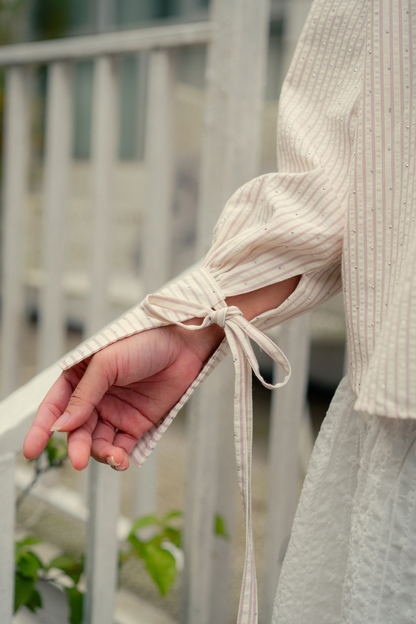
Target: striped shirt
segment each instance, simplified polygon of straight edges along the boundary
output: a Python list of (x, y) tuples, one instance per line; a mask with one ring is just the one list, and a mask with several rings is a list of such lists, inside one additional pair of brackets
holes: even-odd
[[(225, 327), (226, 338), (175, 408), (142, 438), (133, 452), (133, 460), (141, 466), (183, 404), (218, 362), (231, 350), (236, 372), (234, 419), (238, 471), (248, 530), (246, 560), (238, 623), (257, 622), (256, 585), (251, 530), (251, 429), (250, 366), (260, 375), (247, 337), (256, 340), (290, 374), (289, 364), (276, 346), (261, 332), (313, 308), (343, 289), (346, 314), (350, 380), (357, 397), (356, 409), (372, 414), (416, 419), (416, 245), (415, 226), (416, 204), (415, 169), (416, 120), (414, 98), (416, 0), (316, 0), (312, 7), (282, 91), (278, 122), (278, 172), (260, 176), (237, 190), (226, 205), (214, 231), (212, 246), (202, 266), (142, 303), (104, 331), (69, 355), (62, 364), (65, 369), (118, 339), (154, 327), (199, 316), (205, 319), (203, 326), (215, 321)], [(265, 313), (248, 323), (235, 308), (226, 308), (225, 297), (255, 290), (296, 275), (302, 276), (294, 293), (277, 309)]]

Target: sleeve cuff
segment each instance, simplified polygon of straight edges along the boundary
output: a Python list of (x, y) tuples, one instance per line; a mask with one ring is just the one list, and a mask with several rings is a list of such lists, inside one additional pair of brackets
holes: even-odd
[[(59, 364), (64, 371), (111, 344), (119, 340), (144, 331), (178, 321), (182, 322), (193, 317), (184, 311), (168, 311), (165, 315), (168, 320), (164, 321), (149, 317), (144, 310), (145, 301), (133, 308), (126, 314), (97, 334), (83, 343), (75, 350), (69, 353)], [(175, 301), (179, 299), (193, 303), (198, 303), (206, 307), (216, 309), (224, 306), (225, 295), (215, 280), (205, 267), (200, 267), (185, 277), (167, 286), (158, 293)]]

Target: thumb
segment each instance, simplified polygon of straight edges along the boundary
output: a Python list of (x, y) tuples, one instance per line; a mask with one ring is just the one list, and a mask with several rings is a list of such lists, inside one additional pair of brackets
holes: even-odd
[(89, 418), (95, 408), (114, 381), (110, 376), (110, 373), (107, 359), (99, 353), (92, 357), (82, 377), (71, 395), (64, 413), (58, 418), (50, 429), (52, 432), (56, 431), (69, 432), (83, 425)]

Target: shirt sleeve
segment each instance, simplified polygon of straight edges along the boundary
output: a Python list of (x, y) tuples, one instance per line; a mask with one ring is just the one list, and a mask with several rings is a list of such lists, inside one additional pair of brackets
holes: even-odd
[[(197, 304), (209, 311), (226, 307), (226, 297), (249, 292), (297, 275), (302, 276), (295, 291), (279, 308), (269, 311), (250, 321), (256, 329), (263, 331), (312, 309), (340, 291), (341, 285), (340, 259), (342, 250), (343, 218), (341, 208), (334, 206), (336, 201), (322, 181), (323, 171), (311, 171), (301, 174), (267, 174), (249, 182), (235, 192), (226, 205), (214, 231), (212, 247), (201, 266), (161, 290), (159, 294), (169, 302), (169, 308), (163, 308), (163, 315), (152, 314), (147, 299), (65, 357), (61, 364), (62, 369), (67, 369), (112, 343), (128, 336), (160, 326), (183, 321), (195, 317), (195, 310), (187, 310), (187, 304)], [(133, 453), (133, 458), (139, 465), (144, 461), (173, 419), (199, 384), (228, 352), (228, 345), (225, 339), (180, 401), (163, 420), (151, 429)]]
[[(270, 310), (252, 321), (260, 330), (265, 330), (312, 309), (337, 293), (341, 289), (340, 270), (343, 230), (343, 215), (341, 209), (330, 209), (333, 202), (330, 192), (320, 185), (315, 171), (307, 175), (290, 176), (275, 174), (266, 174), (247, 183), (236, 192), (227, 203), (214, 230), (212, 246), (201, 267), (161, 290), (160, 294), (171, 299), (198, 303), (213, 309), (223, 306), (227, 297), (253, 291), (300, 274), (301, 279), (295, 291), (279, 308)], [(168, 311), (166, 321), (148, 316), (143, 302), (67, 355), (61, 363), (63, 370), (70, 367), (115, 341), (136, 333), (174, 322), (193, 318), (183, 307)]]

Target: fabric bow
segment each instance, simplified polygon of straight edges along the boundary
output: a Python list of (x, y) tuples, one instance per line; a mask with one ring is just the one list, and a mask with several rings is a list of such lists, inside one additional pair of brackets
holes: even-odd
[[(232, 354), (235, 371), (234, 418), (235, 447), (240, 493), (242, 498), (246, 531), (246, 549), (244, 570), (237, 624), (256, 624), (258, 620), (257, 615), (257, 587), (252, 526), (251, 482), (252, 450), (252, 422), (253, 418), (252, 401), (252, 385), (251, 368), (263, 386), (272, 389), (276, 389), (286, 384), (289, 379), (291, 372), (289, 361), (276, 344), (250, 322), (246, 320), (238, 307), (224, 305), (218, 309), (212, 309), (197, 303), (156, 294), (147, 296), (142, 306), (147, 315), (160, 321), (165, 324), (173, 323), (190, 331), (197, 331), (215, 323), (224, 328), (225, 334)], [(267, 383), (261, 375), (258, 362), (249, 339), (257, 343), (270, 357), (284, 369), (286, 376), (283, 382), (272, 384)], [(185, 324), (176, 319), (184, 313), (190, 318), (203, 318), (201, 325)]]
[[(196, 302), (170, 298), (162, 295), (147, 295), (142, 307), (148, 316), (169, 324), (173, 323), (191, 331), (200, 330), (214, 323), (224, 328), (233, 356), (234, 362), (238, 361), (235, 355), (241, 355), (240, 348), (244, 352), (252, 369), (261, 383), (269, 389), (275, 389), (284, 386), (290, 378), (291, 370), (289, 361), (279, 347), (268, 337), (251, 323), (245, 319), (240, 309), (236, 306), (224, 307), (214, 310)], [(264, 380), (260, 372), (258, 362), (249, 340), (250, 338), (277, 363), (282, 367), (286, 374), (284, 381), (276, 384), (270, 384)], [(164, 309), (177, 313), (184, 313), (194, 318), (204, 318), (201, 325), (191, 325), (175, 320), (163, 313)], [(234, 355), (234, 351), (239, 352)]]

